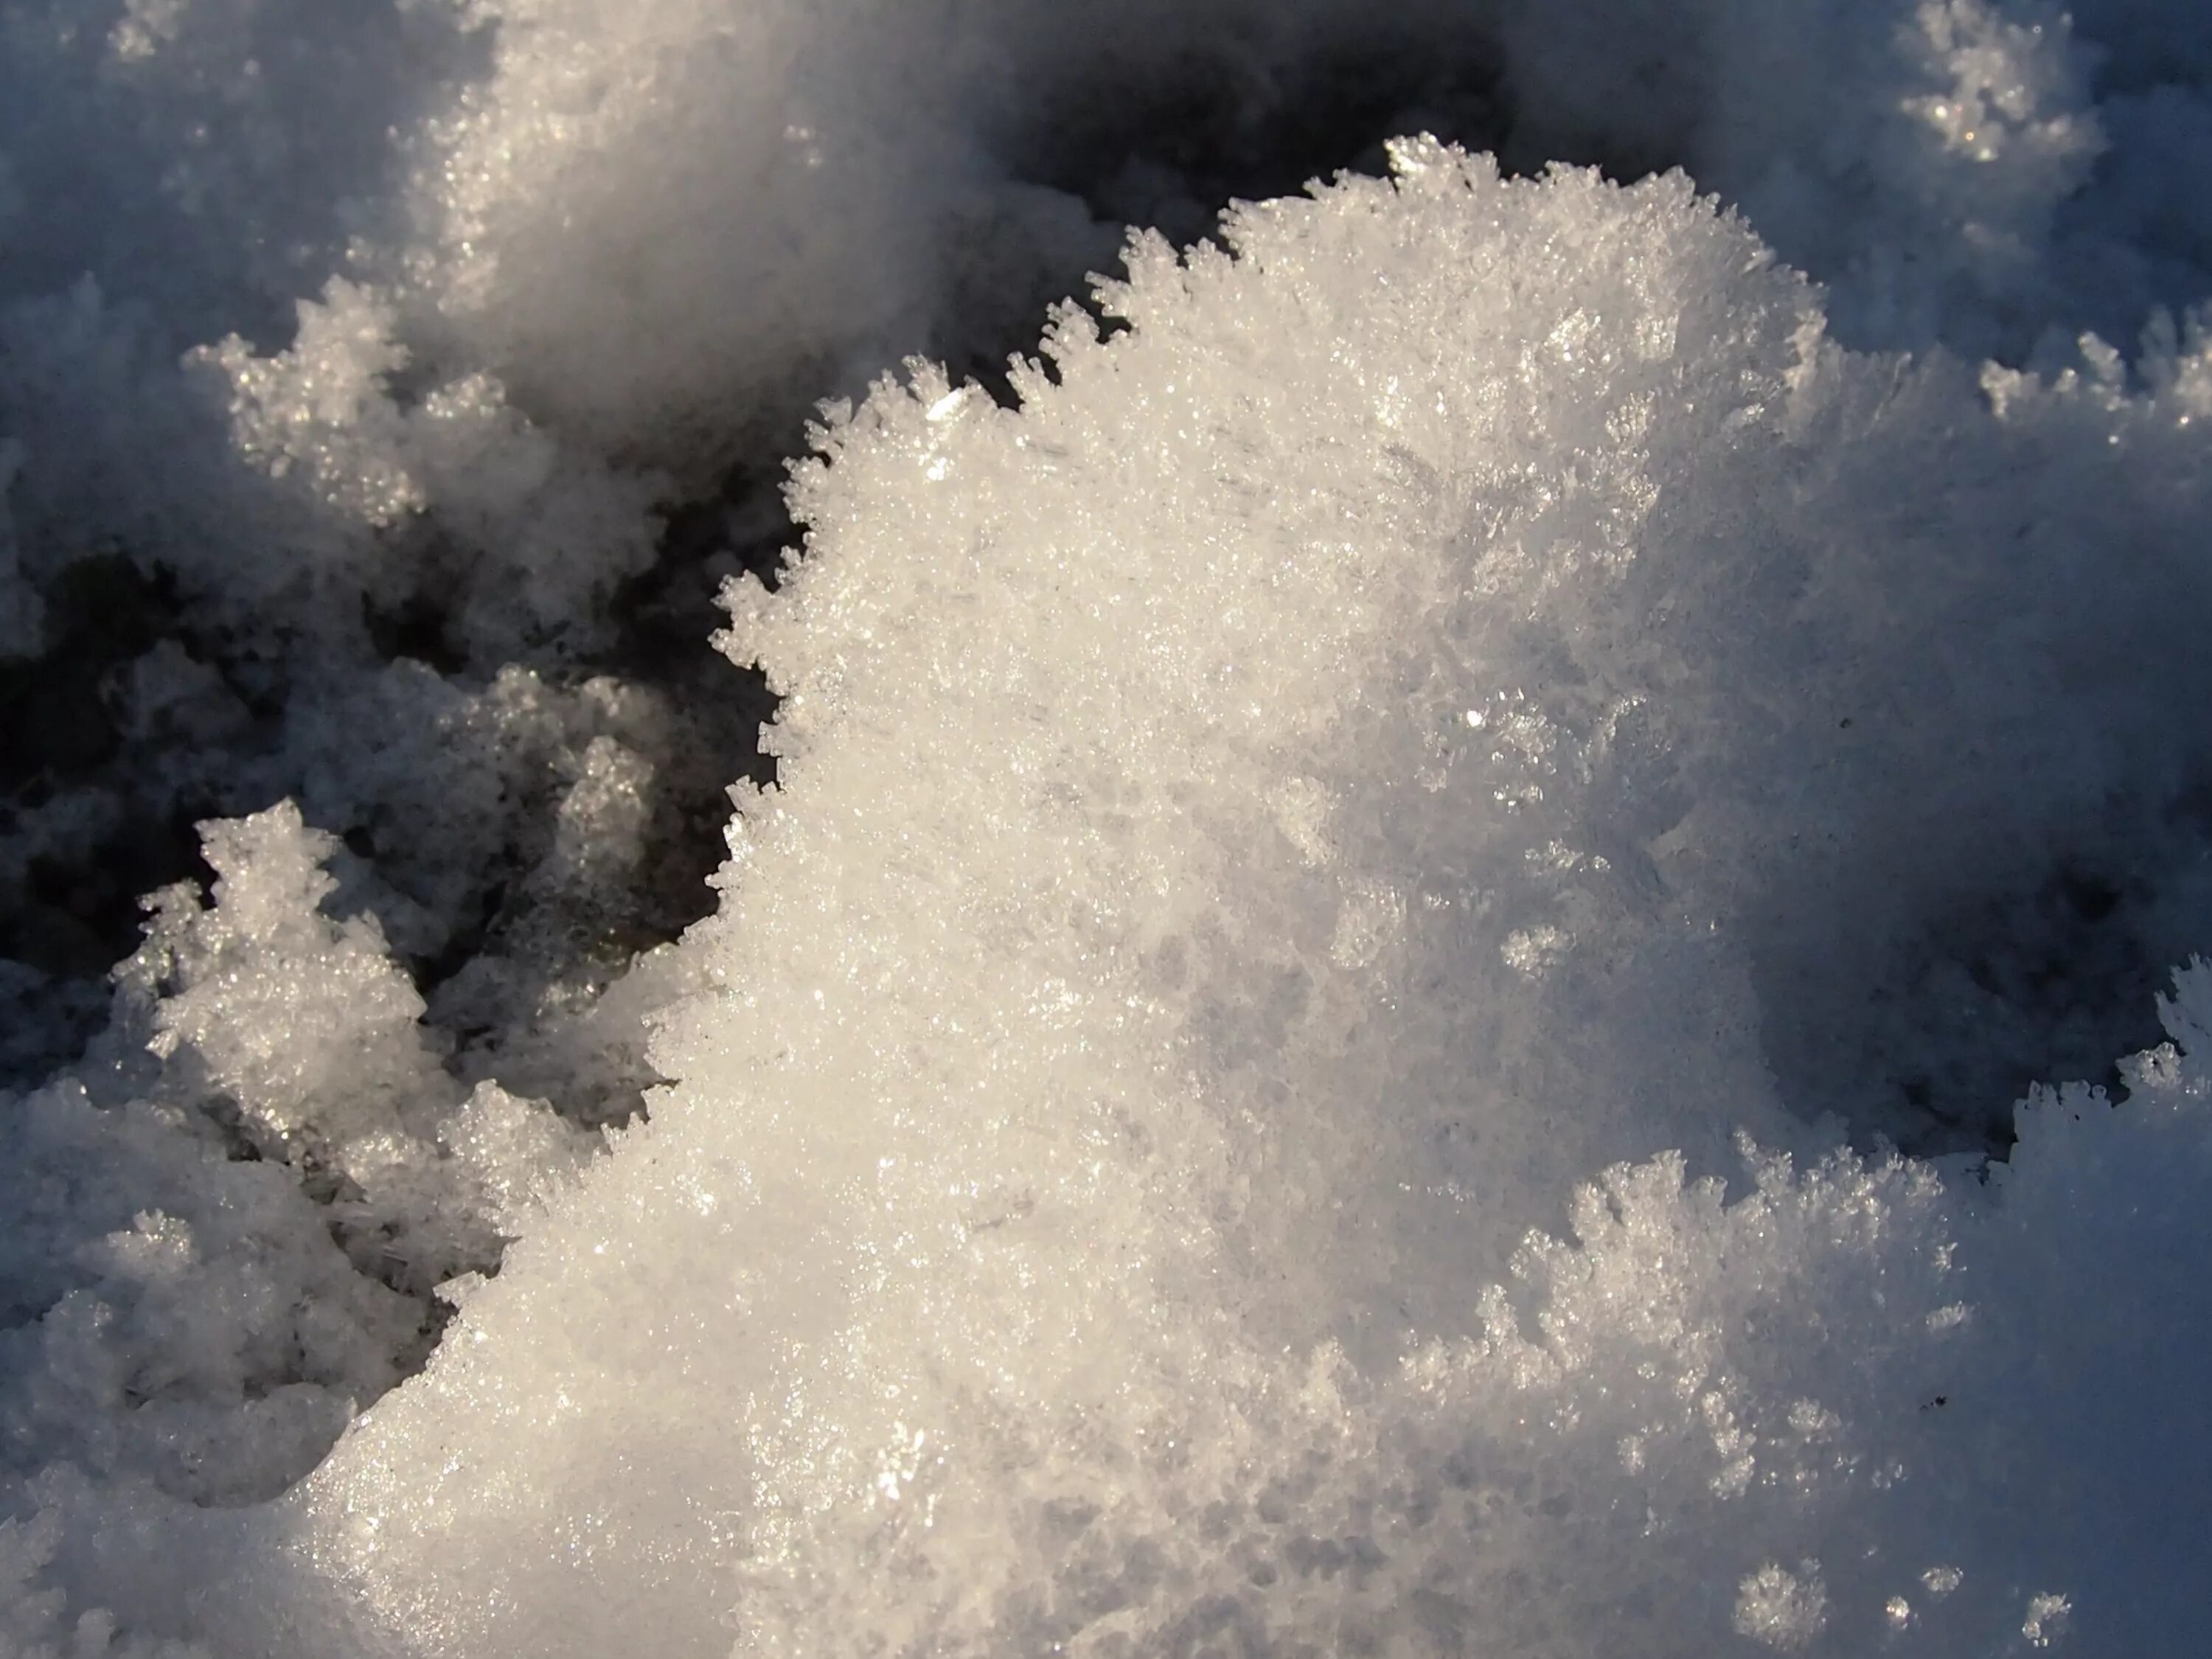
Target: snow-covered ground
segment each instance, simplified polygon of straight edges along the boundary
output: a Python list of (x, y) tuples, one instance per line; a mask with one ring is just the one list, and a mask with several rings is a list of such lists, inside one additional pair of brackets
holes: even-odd
[(0, 1656), (346, 1659), (849, 1655), (2184, 1654), (2203, 1644), (2211, 1532), (2212, 1221), (2212, 12), (2179, 0), (0, 0)]

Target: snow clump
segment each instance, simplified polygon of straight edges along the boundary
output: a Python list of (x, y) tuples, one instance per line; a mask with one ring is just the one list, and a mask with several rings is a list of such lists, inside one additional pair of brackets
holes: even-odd
[[(2205, 977), (2185, 974), (2122, 1109), (2083, 1088), (2030, 1100), (2013, 1163), (1986, 1184), (1888, 1153), (1829, 1152), (1777, 1083), (1761, 998), (1827, 970), (1775, 955), (1774, 914), (1839, 903), (1885, 948), (1922, 872), (1998, 881), (2097, 811), (2156, 815), (2094, 757), (2186, 755), (2191, 733), (2160, 694), (2192, 670), (2184, 629), (2086, 682), (2063, 649), (2101, 578), (2115, 611), (2203, 614), (2187, 517), (2150, 491), (2118, 571), (2085, 538), (2019, 537), (1999, 504), (2036, 491), (2055, 422), (2111, 422), (2129, 441), (2078, 445), (2075, 488), (2119, 503), (2136, 465), (2187, 489), (2185, 362), (2163, 402), (2061, 385), (1997, 404), (1960, 364), (1852, 355), (1826, 340), (1817, 293), (1676, 177), (1625, 190), (1571, 170), (1530, 182), (1426, 141), (1396, 148), (1396, 175), (1232, 213), (1218, 249), (1140, 240), (1100, 302), (1121, 333), (1064, 309), (1009, 410), (925, 366), (831, 419), (793, 494), (810, 541), (778, 592), (733, 585), (726, 646), (777, 686), (780, 787), (741, 799), (720, 911), (681, 946), (699, 986), (660, 1017), (653, 1110), (476, 1285), (425, 1374), (369, 1410), (297, 1492), (236, 1531), (179, 1522), (215, 1559), (245, 1552), (268, 1593), (174, 1631), (274, 1656), (313, 1613), (363, 1653), (897, 1651), (1460, 1650), (1718, 1652), (1739, 1639), (1784, 1650), (1979, 1652), (2067, 1630), (2100, 1652), (2171, 1648), (2196, 1626), (2188, 1559), (2202, 1492), (2164, 1467), (2208, 1334), (2157, 1267), (2113, 1280), (2097, 1263), (2191, 1261), (2207, 1153)], [(122, 1530), (98, 1545), (120, 1578), (153, 1569)]]

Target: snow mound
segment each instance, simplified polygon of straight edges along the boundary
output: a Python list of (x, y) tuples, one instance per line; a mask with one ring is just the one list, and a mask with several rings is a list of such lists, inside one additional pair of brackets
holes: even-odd
[[(2085, 383), (1979, 382), (1955, 362), (1853, 356), (1825, 339), (1818, 294), (1676, 176), (1624, 190), (1571, 170), (1521, 183), (1433, 142), (1406, 142), (1395, 173), (1231, 214), (1219, 249), (1140, 239), (1100, 301), (1121, 332), (1063, 310), (1011, 410), (923, 366), (831, 419), (793, 490), (809, 545), (777, 592), (733, 586), (729, 652), (763, 661), (781, 696), (779, 789), (742, 796), (720, 913), (682, 946), (699, 988), (661, 1017), (653, 1110), (477, 1284), (426, 1372), (368, 1411), (297, 1493), (238, 1529), (179, 1527), (180, 1559), (247, 1557), (264, 1594), (196, 1616), (227, 1650), (462, 1654), (805, 1652), (1644, 1651), (1985, 1652), (2069, 1636), (2094, 1653), (2172, 1650), (2198, 1618), (2185, 1567), (2207, 1487), (2160, 1473), (2203, 1456), (2185, 1413), (2209, 1333), (2167, 1275), (2202, 1250), (2207, 977), (2185, 974), (2124, 1112), (2078, 1088), (2031, 1101), (2013, 1168), (1987, 1186), (1892, 1155), (1819, 1154), (1772, 1050), (1803, 1040), (1775, 1000), (1863, 990), (1839, 975), (1920, 939), (1924, 896), (2037, 871), (2087, 823), (2155, 823), (2188, 766), (2204, 598), (2195, 558), (2198, 359), (2176, 354), (2155, 396)], [(111, 1583), (154, 1572), (129, 1525), (93, 1547)], [(1855, 929), (1851, 954), (1808, 947), (1805, 914)], [(2124, 1418), (2103, 1412), (2110, 1358), (2126, 1356)]]

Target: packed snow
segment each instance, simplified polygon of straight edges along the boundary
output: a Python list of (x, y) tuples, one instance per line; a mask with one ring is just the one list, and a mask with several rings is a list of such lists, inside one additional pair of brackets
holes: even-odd
[(0, 0), (0, 1655), (32, 1659), (497, 1659), (507, 1655), (2160, 1654), (2201, 1646), (2212, 1455), (2197, 1406), (2212, 1365), (2212, 21), (2168, 0), (1696, 3), (1184, 0)]

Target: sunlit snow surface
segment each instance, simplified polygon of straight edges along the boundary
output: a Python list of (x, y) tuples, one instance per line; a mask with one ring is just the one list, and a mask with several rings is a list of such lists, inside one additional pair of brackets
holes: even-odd
[[(1571, 167), (1522, 179), (1433, 138), (1394, 143), (1390, 171), (1237, 210), (1190, 252), (1140, 234), (1092, 312), (1061, 306), (1003, 403), (921, 360), (826, 416), (789, 494), (805, 538), (776, 586), (729, 580), (723, 651), (778, 691), (775, 786), (739, 786), (715, 915), (635, 958), (672, 776), (720, 729), (620, 648), (661, 514), (796, 408), (911, 344), (967, 354), (1115, 240), (1106, 199), (1189, 211), (1113, 104), (1170, 109), (1194, 65), (1243, 88), (1205, 135), (1276, 129), (1307, 65), (1360, 39), (1350, 7), (940, 7), (544, 3), (481, 11), (173, 5), (6, 7), (14, 62), (87, 74), (11, 125), (0, 233), (14, 239), (100, 107), (137, 111), (87, 198), (12, 267), (0, 339), (0, 641), (56, 676), (95, 650), (121, 760), (49, 750), (6, 847), (26, 881), (152, 802), (226, 805), (204, 834), (213, 890), (165, 889), (91, 1049), (9, 1105), (0, 1344), (0, 1652), (9, 1656), (1113, 1655), (2185, 1652), (2198, 1644), (2212, 1443), (2194, 1421), (2206, 1371), (2212, 969), (2179, 966), (2212, 943), (2209, 347), (2153, 305), (2212, 289), (2203, 235), (2159, 183), (2212, 143), (2203, 26), (2107, 4), (2103, 64), (2040, 6), (1686, 8), (1679, 41), (1607, 8), (1420, 5), (1376, 27), (1449, 116), (1505, 99), (1504, 148), (1693, 168), (1624, 188)], [(83, 543), (106, 537), (173, 583), (183, 632), (124, 647), (89, 628)], [(2153, 1015), (2117, 1106), (2084, 1084), (2031, 1092), (2006, 1161), (1909, 1161), (1881, 1147), (1998, 1145), (2016, 1079), (2100, 1069)], [(287, 175), (262, 139), (335, 72), (327, 143)], [(1055, 119), (1105, 133), (1093, 177), (1023, 171)], [(396, 660), (389, 618), (430, 606), (447, 661)], [(0, 985), (34, 1010), (68, 993), (51, 962)], [(661, 1079), (606, 1156), (586, 1131)], [(2069, 330), (2151, 319), (2131, 357)], [(160, 288), (144, 247), (194, 247)]]
[[(925, 370), (833, 424), (796, 494), (811, 544), (779, 597), (734, 588), (732, 652), (763, 659), (781, 693), (780, 790), (741, 800), (721, 914), (686, 942), (706, 987), (665, 1013), (653, 1058), (678, 1084), (477, 1289), (423, 1379), (385, 1399), (280, 1512), (269, 1555), (420, 1653), (918, 1651), (1709, 1650), (1732, 1639), (1980, 1653), (2068, 1607), (2104, 1651), (2185, 1639), (2197, 1513), (2166, 1437), (2208, 1352), (2190, 1295), (2153, 1264), (2117, 1294), (2106, 1266), (2186, 1251), (2183, 1176), (2206, 1172), (2202, 1091), (2168, 1053), (2123, 1114), (2081, 1092), (2031, 1110), (2017, 1167), (1988, 1193), (1889, 1160), (1790, 1166), (1727, 1141), (1793, 1138), (1760, 1058), (1759, 988), (1822, 972), (1753, 950), (1774, 914), (1850, 902), (1869, 933), (1916, 879), (1967, 880), (2114, 801), (2094, 757), (2186, 738), (2150, 714), (2192, 676), (2185, 640), (2087, 678), (2062, 647), (2100, 605), (2197, 604), (2190, 538), (2143, 538), (2127, 575), (2070, 538), (2026, 550), (2002, 506), (2032, 511), (2053, 426), (2106, 425), (2067, 487), (2113, 500), (2148, 451), (2173, 478), (2187, 392), (2118, 410), (2079, 387), (1992, 413), (1962, 370), (1849, 356), (1825, 342), (1813, 294), (1676, 180), (1620, 191), (1583, 174), (1504, 185), (1486, 164), (1421, 143), (1398, 151), (1400, 177), (1233, 216), (1227, 253), (1138, 247), (1113, 342), (1066, 313), (1012, 413)], [(1576, 1243), (1514, 1245), (1587, 1175), (1629, 1158), (1569, 1207)], [(2079, 1165), (2060, 1153), (2082, 1110), (2114, 1118)], [(2204, 1043), (2197, 981), (2173, 1035)]]

